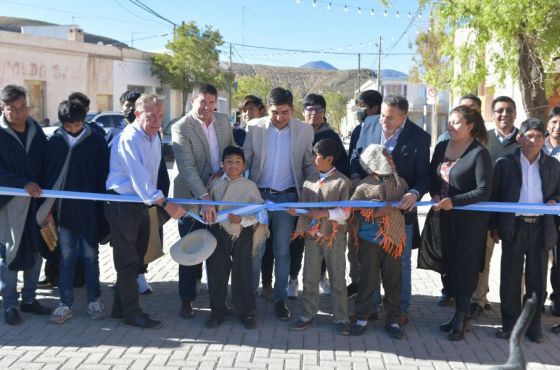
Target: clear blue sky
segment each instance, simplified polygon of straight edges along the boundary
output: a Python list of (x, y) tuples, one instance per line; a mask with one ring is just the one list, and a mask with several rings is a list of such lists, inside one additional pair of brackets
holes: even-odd
[[(195, 20), (199, 25), (208, 25), (219, 31), (226, 42), (287, 49), (318, 50), (352, 53), (376, 53), (379, 36), (383, 36), (382, 51), (394, 54), (381, 57), (381, 68), (391, 68), (407, 73), (412, 65), (412, 50), (407, 45), (414, 40), (418, 31), (427, 28), (427, 13), (414, 17), (419, 5), (416, 0), (392, 0), (386, 9), (376, 0), (325, 1), (317, 0), (313, 7), (313, 0), (140, 0), (162, 16), (176, 23)], [(134, 47), (148, 51), (162, 51), (172, 32), (172, 25), (135, 6), (131, 0), (104, 0), (90, 1), (60, 0), (53, 2), (38, 0), (0, 0), (1, 15), (36, 19), (61, 24), (79, 24), (86, 32), (110, 37), (129, 44), (134, 39)], [(310, 61), (323, 60), (340, 69), (357, 68), (357, 55), (331, 55), (267, 50), (238, 46), (233, 46), (233, 62), (272, 65), (299, 66)], [(377, 68), (377, 55), (362, 55), (362, 68)], [(223, 45), (222, 60), (229, 60), (229, 45)], [(409, 55), (394, 55), (402, 52)]]

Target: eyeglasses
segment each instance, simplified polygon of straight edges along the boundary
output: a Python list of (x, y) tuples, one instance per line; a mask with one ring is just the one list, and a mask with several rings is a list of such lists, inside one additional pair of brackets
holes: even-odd
[(304, 108), (304, 111), (311, 113), (313, 112), (317, 113), (321, 113), (325, 110), (321, 107), (315, 107), (309, 106)]
[(500, 108), (495, 110), (492, 112), (499, 114), (503, 114), (504, 112), (508, 114), (515, 112), (513, 108)]
[(28, 106), (26, 105), (15, 108), (17, 107), (11, 107), (9, 106), (3, 109), (6, 111), (6, 112), (16, 114), (20, 113), (25, 112), (28, 110)]

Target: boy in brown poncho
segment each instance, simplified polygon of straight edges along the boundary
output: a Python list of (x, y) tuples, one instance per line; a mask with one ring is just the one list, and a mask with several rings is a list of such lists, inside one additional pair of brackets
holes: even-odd
[(355, 301), (355, 315), (357, 320), (350, 330), (350, 335), (362, 335), (366, 330), (367, 322), (373, 303), (373, 297), (376, 287), (380, 269), (385, 293), (383, 302), (386, 314), (386, 321), (385, 328), (389, 335), (398, 340), (404, 335), (398, 324), (398, 320), (401, 313), (399, 305), (400, 299), (400, 284), (401, 258), (405, 243), (405, 221), (401, 211), (391, 206), (390, 202), (399, 201), (408, 189), (407, 182), (396, 173), (395, 166), (391, 157), (382, 145), (372, 144), (363, 151), (360, 157), (360, 164), (369, 175), (360, 182), (351, 198), (353, 200), (387, 201), (387, 205), (380, 208), (370, 208), (361, 210), (354, 221), (355, 230), (358, 234), (355, 240), (359, 240), (358, 259), (361, 267), (358, 294)]
[[(305, 237), (305, 252), (303, 276), (302, 311), (301, 317), (291, 325), (290, 329), (300, 331), (312, 326), (319, 307), (319, 283), (321, 276), (321, 263), (325, 260), (331, 284), (331, 298), (333, 317), (337, 332), (342, 335), (349, 335), (349, 327), (346, 282), (345, 278), (346, 222), (349, 212), (340, 208), (330, 209), (322, 209), (317, 208), (309, 210), (306, 214), (299, 217), (294, 236)], [(300, 201), (305, 202), (321, 202), (344, 201), (349, 199), (351, 192), (351, 181), (336, 169), (333, 164), (340, 155), (340, 146), (331, 139), (322, 139), (314, 145), (315, 163), (318, 173), (310, 177), (304, 182), (302, 195)], [(295, 210), (290, 210), (291, 215), (295, 215)]]
[[(226, 301), (229, 276), (231, 270), (231, 289), (233, 302), (241, 320), (246, 329), (252, 329), (256, 326), (255, 315), (255, 298), (252, 286), (252, 258), (257, 246), (264, 242), (269, 234), (267, 225), (260, 223), (255, 215), (240, 216), (230, 213), (226, 221), (212, 225), (211, 231), (217, 240), (216, 249), (206, 262), (207, 266), (208, 284), (211, 314), (206, 323), (206, 327), (211, 328), (218, 326), (224, 321), (227, 312)], [(254, 203), (264, 203), (256, 184), (242, 176), (245, 169), (245, 159), (243, 150), (237, 147), (229, 146), (224, 149), (222, 156), (222, 167), (225, 175), (209, 184), (209, 194), (213, 200), (231, 202)], [(226, 205), (218, 206), (218, 212), (232, 207)]]

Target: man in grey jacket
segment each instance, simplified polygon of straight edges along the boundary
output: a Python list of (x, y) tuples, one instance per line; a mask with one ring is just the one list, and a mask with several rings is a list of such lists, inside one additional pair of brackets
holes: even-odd
[[(198, 87), (191, 99), (193, 109), (172, 126), (172, 137), (173, 147), (178, 173), (174, 180), (174, 197), (181, 198), (190, 198), (204, 200), (212, 200), (207, 191), (207, 186), (210, 180), (220, 175), (221, 171), (221, 154), (224, 148), (234, 144), (232, 130), (229, 124), (228, 117), (224, 114), (215, 112), (218, 96), (218, 91), (213, 85), (203, 84)], [(196, 286), (202, 275), (202, 264), (194, 266), (179, 266), (179, 291), (182, 304), (180, 312), (182, 318), (193, 318), (192, 302), (196, 296)], [(179, 220), (179, 232), (182, 237), (189, 232), (204, 228), (204, 224), (185, 217)], [(204, 219), (213, 222), (216, 216), (216, 208), (212, 206), (202, 206)]]

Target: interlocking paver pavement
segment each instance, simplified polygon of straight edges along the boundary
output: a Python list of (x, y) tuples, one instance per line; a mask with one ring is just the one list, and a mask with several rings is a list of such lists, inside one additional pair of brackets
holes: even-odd
[[(492, 262), (490, 299), (493, 303), (493, 311), (485, 311), (481, 319), (475, 322), (464, 342), (449, 342), (438, 329), (438, 325), (452, 314), (452, 308), (437, 307), (436, 302), (441, 286), (440, 278), (435, 272), (413, 269), (413, 298), (410, 323), (405, 327), (406, 337), (400, 341), (391, 340), (383, 330), (383, 320), (375, 321), (363, 337), (343, 337), (336, 334), (329, 319), (330, 306), (328, 297), (321, 297), (320, 313), (314, 326), (303, 332), (288, 331), (288, 324), (274, 318), (273, 305), (257, 297), (258, 327), (254, 331), (245, 330), (234, 315), (216, 329), (205, 329), (204, 323), (209, 314), (207, 291), (203, 290), (193, 305), (197, 310), (195, 320), (183, 320), (178, 315), (180, 305), (177, 289), (177, 265), (166, 255), (150, 265), (147, 276), (154, 290), (153, 294), (141, 297), (141, 305), (151, 316), (164, 321), (163, 327), (156, 330), (142, 330), (124, 325), (120, 320), (108, 319), (94, 322), (86, 313), (85, 288), (76, 289), (74, 317), (59, 327), (48, 323), (48, 318), (23, 314), (24, 324), (13, 328), (0, 321), (0, 369), (156, 369), (250, 369), (254, 370), (327, 369), (347, 370), (394, 369), (410, 370), (439, 369), (481, 369), (507, 360), (508, 342), (496, 339), (494, 333), (499, 322), (498, 293), (500, 248), (496, 248)], [(524, 350), (531, 369), (560, 369), (560, 338), (549, 332), (551, 325), (559, 320), (546, 313), (543, 317), (543, 325), (548, 341), (539, 345), (524, 341)], [(103, 288), (101, 299), (110, 310), (112, 298), (111, 285), (115, 279), (110, 246), (100, 246), (101, 279)], [(165, 250), (178, 238), (175, 224), (172, 220), (165, 227)], [(53, 306), (57, 304), (58, 291), (39, 290), (40, 300)], [(296, 317), (300, 302), (296, 300), (287, 302)]]

